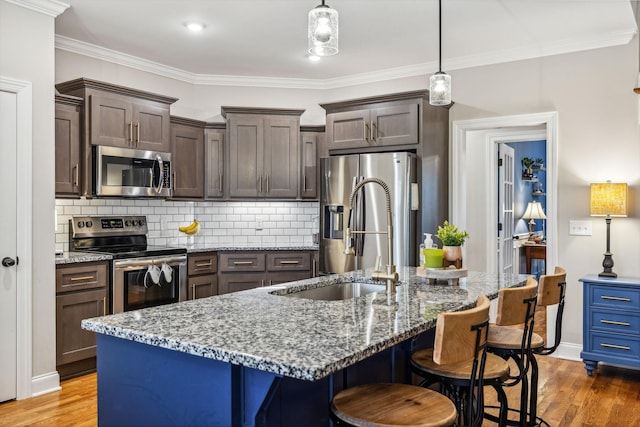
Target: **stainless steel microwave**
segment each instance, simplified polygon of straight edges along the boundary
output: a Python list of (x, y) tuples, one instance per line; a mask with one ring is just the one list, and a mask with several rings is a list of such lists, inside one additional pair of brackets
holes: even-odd
[(147, 197), (172, 197), (171, 153), (106, 146), (93, 146), (93, 191), (96, 196)]

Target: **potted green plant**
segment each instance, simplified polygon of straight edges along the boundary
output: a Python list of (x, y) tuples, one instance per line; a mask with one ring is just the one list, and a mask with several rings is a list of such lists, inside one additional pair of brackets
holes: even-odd
[(442, 226), (438, 226), (437, 234), (436, 235), (441, 241), (443, 245), (443, 253), (444, 260), (454, 263), (460, 267), (462, 263), (462, 252), (461, 248), (465, 241), (469, 236), (468, 231), (459, 230), (457, 226), (449, 223), (445, 220)]
[(532, 179), (533, 177), (533, 173), (532, 166), (533, 166), (535, 162), (533, 158), (527, 157), (523, 157), (521, 161), (522, 166), (523, 168), (522, 175), (523, 179)]

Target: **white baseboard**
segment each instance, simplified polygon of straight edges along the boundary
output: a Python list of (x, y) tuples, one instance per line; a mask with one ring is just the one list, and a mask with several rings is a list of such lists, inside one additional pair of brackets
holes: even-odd
[(554, 357), (570, 360), (578, 361), (582, 361), (580, 354), (582, 350), (582, 345), (578, 344), (570, 343), (563, 343), (561, 342), (556, 351), (551, 355)]
[(32, 389), (32, 397), (33, 397), (61, 390), (60, 383), (60, 378), (58, 373), (59, 372), (55, 371), (53, 372), (37, 376), (32, 378), (31, 391)]

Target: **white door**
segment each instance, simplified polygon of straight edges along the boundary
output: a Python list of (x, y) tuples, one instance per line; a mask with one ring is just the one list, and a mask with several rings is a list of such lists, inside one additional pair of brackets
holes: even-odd
[(2, 165), (0, 169), (0, 198), (3, 202), (3, 207), (0, 211), (0, 286), (0, 368), (0, 402), (16, 398), (17, 392), (17, 268), (15, 264), (17, 257), (17, 197), (17, 166), (17, 97), (15, 93), (0, 91), (0, 157)]
[(497, 144), (499, 161), (499, 172), (498, 187), (499, 191), (498, 204), (499, 221), (498, 234), (498, 272), (509, 274), (514, 274), (514, 257), (513, 242), (514, 220), (514, 149), (503, 143)]

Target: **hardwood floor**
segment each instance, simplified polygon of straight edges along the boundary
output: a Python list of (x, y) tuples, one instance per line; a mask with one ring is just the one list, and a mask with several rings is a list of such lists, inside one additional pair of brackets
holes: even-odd
[[(630, 370), (608, 366), (600, 366), (592, 377), (587, 376), (582, 363), (547, 357), (538, 357), (540, 369), (539, 415), (552, 426), (629, 427), (640, 427), (640, 371)], [(0, 427), (39, 426), (96, 426), (97, 401), (96, 392), (96, 374), (90, 374), (62, 382), (62, 391), (19, 401), (12, 401), (0, 404)], [(519, 388), (507, 389), (510, 402), (516, 402)], [(492, 392), (487, 389), (487, 404), (494, 404)], [(485, 421), (484, 426), (496, 425)]]

